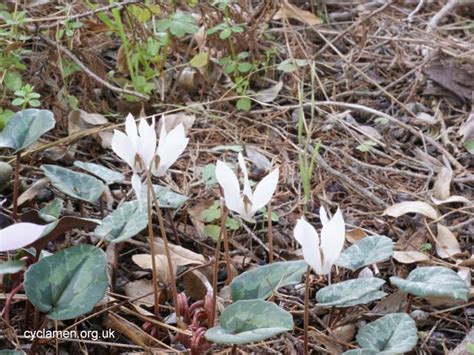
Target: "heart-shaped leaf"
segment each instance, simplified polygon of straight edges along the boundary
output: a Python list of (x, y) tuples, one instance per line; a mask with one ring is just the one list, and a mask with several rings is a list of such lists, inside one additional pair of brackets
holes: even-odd
[(354, 350), (350, 350), (343, 353), (343, 355), (377, 355), (381, 353), (378, 351), (367, 349), (352, 349)]
[(125, 176), (118, 172), (100, 165), (92, 163), (87, 163), (80, 161), (75, 161), (74, 166), (78, 167), (101, 179), (107, 184), (111, 184), (125, 180)]
[[(177, 193), (166, 187), (158, 185), (153, 185), (159, 204), (161, 208), (168, 208), (177, 209), (185, 203), (188, 198), (181, 194)], [(147, 192), (148, 190), (145, 185), (142, 189), (142, 196), (141, 200), (146, 206), (147, 200)]]
[(263, 299), (269, 296), (280, 287), (282, 287), (300, 282), (303, 275), (308, 267), (306, 261), (287, 261), (285, 262), (277, 262), (263, 266), (258, 267), (252, 270), (245, 272), (233, 279), (231, 286), (231, 293), (233, 301), (248, 299)]
[(11, 148), (18, 151), (27, 147), (38, 140), (46, 132), (54, 128), (55, 124), (53, 113), (47, 110), (31, 109), (27, 109), (16, 113), (12, 116), (0, 134), (0, 147), (5, 148)]
[(345, 307), (362, 304), (366, 304), (374, 300), (380, 299), (386, 295), (386, 293), (379, 291), (380, 287), (386, 282), (381, 279), (373, 277), (369, 277), (367, 278), (363, 278), (353, 279), (327, 286), (319, 290), (316, 294), (316, 298), (320, 306), (326, 306)]
[(63, 207), (64, 203), (63, 199), (55, 198), (39, 211), (39, 214), (40, 218), (46, 222), (52, 222), (58, 219)]
[(394, 313), (385, 316), (362, 327), (359, 331), (356, 338), (359, 345), (364, 349), (373, 350), (379, 353), (390, 354), (402, 354), (410, 351), (416, 346), (418, 339), (415, 321), (408, 315), (404, 313)]
[(419, 267), (410, 272), (406, 280), (398, 277), (391, 277), (390, 282), (401, 289), (405, 292), (424, 298), (429, 297), (445, 297), (467, 301), (469, 292), (469, 288), (460, 276), (452, 270), (445, 267), (437, 266), (432, 266), (428, 267)]
[(362, 239), (341, 253), (336, 263), (336, 265), (344, 267), (354, 271), (368, 265), (374, 264), (390, 257), (393, 253), (393, 243), (391, 239), (385, 236), (370, 236)]
[(1, 263), (0, 264), (0, 275), (11, 274), (17, 273), (18, 272), (22, 270), (25, 266), (25, 262), (22, 260), (12, 260)]
[(102, 194), (104, 190), (104, 184), (99, 180), (86, 174), (76, 172), (59, 166), (51, 165), (42, 165), (41, 168), (49, 179), (53, 186), (68, 196), (92, 203), (96, 202)]
[(107, 287), (106, 262), (105, 253), (97, 247), (83, 244), (63, 250), (32, 265), (25, 274), (24, 288), (28, 299), (39, 311), (46, 313), (49, 318), (56, 320), (72, 319), (92, 310), (96, 303), (100, 301), (104, 295)]
[(242, 300), (234, 303), (225, 309), (219, 319), (220, 325), (208, 330), (205, 335), (206, 339), (213, 342), (221, 344), (243, 344), (260, 341), (276, 335), (293, 329), (293, 320), (291, 314), (277, 306), (273, 303), (261, 300)]
[(104, 218), (101, 224), (93, 231), (98, 238), (105, 238), (113, 243), (120, 242), (131, 238), (135, 236), (144, 229), (146, 228), (148, 222), (148, 218), (146, 210), (146, 204), (135, 201), (131, 201), (123, 204), (108, 216)]

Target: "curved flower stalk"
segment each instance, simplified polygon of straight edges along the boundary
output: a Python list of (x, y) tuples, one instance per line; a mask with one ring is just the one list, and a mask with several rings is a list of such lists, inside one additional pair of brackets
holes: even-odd
[(133, 173), (131, 182), (138, 198), (140, 199), (142, 185), (139, 173), (144, 171), (151, 172), (156, 176), (163, 176), (171, 165), (177, 160), (188, 144), (189, 139), (185, 137), (185, 133), (183, 124), (179, 125), (169, 132), (166, 133), (164, 116), (158, 146), (155, 125), (155, 121), (154, 117), (150, 126), (145, 119), (141, 118), (138, 127), (133, 116), (130, 114), (126, 117), (125, 128), (125, 133), (115, 130), (112, 140), (112, 148), (115, 153), (131, 167)]
[(27, 223), (23, 222), (11, 225), (1, 230), (0, 231), (0, 252), (3, 252), (18, 249), (30, 245), (41, 237), (47, 226), (48, 225), (40, 225), (32, 223)]
[(223, 190), (225, 203), (228, 209), (238, 213), (244, 219), (252, 222), (252, 218), (256, 212), (268, 204), (272, 197), (276, 189), (279, 177), (279, 169), (276, 168), (258, 183), (254, 191), (252, 191), (248, 177), (248, 173), (243, 156), (240, 152), (237, 159), (244, 178), (243, 190), (241, 194), (239, 181), (236, 175), (228, 165), (221, 161), (218, 161), (216, 167), (216, 177), (219, 184)]
[(294, 230), (294, 234), (295, 238), (302, 247), (304, 259), (313, 269), (318, 275), (327, 275), (331, 273), (331, 268), (339, 256), (343, 248), (345, 237), (345, 222), (339, 208), (333, 218), (329, 219), (325, 210), (322, 206), (320, 209), (320, 218), (323, 226), (321, 232), (321, 239), (314, 227), (303, 218), (298, 220)]

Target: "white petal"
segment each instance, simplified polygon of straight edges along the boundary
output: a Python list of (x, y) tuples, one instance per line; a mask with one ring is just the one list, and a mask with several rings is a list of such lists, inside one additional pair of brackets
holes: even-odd
[(152, 124), (149, 126), (145, 119), (142, 118), (140, 121), (139, 126), (140, 139), (139, 140), (138, 153), (143, 161), (147, 169), (149, 169), (155, 155), (157, 139), (156, 134), (154, 120)]
[(185, 132), (183, 124), (180, 124), (167, 134), (161, 134), (159, 143), (157, 153), (160, 159), (158, 169), (153, 169), (153, 174), (156, 176), (163, 176), (166, 172), (174, 163), (184, 151), (189, 141), (189, 139), (185, 137)]
[(245, 196), (246, 194), (250, 201), (252, 201), (253, 197), (253, 195), (248, 177), (248, 173), (245, 162), (244, 158), (241, 152), (239, 152), (238, 157), (238, 162), (244, 178), (243, 193)]
[(29, 245), (41, 237), (46, 225), (41, 225), (30, 223), (17, 223), (0, 230), (0, 252), (18, 249)]
[(224, 197), (227, 208), (241, 215), (245, 215), (244, 205), (240, 193), (240, 188), (238, 180), (232, 169), (222, 162), (218, 161), (216, 165), (216, 178), (224, 193)]
[(304, 260), (312, 267), (317, 274), (323, 274), (322, 270), (320, 250), (319, 249), (319, 238), (316, 230), (306, 221), (302, 218), (298, 219), (298, 220), (294, 230), (294, 237), (302, 247)]
[(319, 214), (322, 225), (324, 226), (329, 220), (327, 213), (324, 207), (322, 205), (319, 210)]
[(127, 135), (132, 143), (135, 149), (137, 149), (138, 143), (138, 135), (137, 126), (134, 118), (132, 114), (129, 113), (126, 118), (125, 125), (125, 131)]
[(321, 231), (321, 248), (323, 252), (324, 256), (324, 266), (327, 272), (328, 267), (330, 272), (332, 266), (339, 256), (343, 248), (345, 239), (345, 223), (340, 209), (338, 209), (336, 213), (323, 227)]
[(114, 129), (114, 134), (112, 138), (111, 146), (116, 155), (126, 162), (134, 170), (136, 151), (129, 137), (122, 132)]
[(142, 187), (142, 183), (139, 175), (135, 173), (132, 176), (131, 183), (136, 195), (137, 199), (139, 200), (141, 199)]
[(270, 201), (276, 189), (278, 183), (279, 175), (279, 170), (280, 169), (276, 168), (264, 178), (259, 182), (254, 192), (252, 203), (252, 210), (254, 213), (262, 208), (267, 205)]

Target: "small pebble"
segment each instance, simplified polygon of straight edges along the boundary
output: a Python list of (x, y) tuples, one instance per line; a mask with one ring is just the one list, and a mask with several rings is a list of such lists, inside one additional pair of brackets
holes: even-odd
[(7, 183), (11, 181), (12, 173), (13, 170), (10, 164), (4, 162), (0, 162), (0, 188), (5, 186)]

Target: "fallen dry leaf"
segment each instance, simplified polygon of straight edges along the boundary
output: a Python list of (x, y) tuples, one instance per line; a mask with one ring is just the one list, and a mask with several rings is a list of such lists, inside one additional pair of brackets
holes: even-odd
[(382, 215), (387, 215), (393, 217), (399, 217), (406, 214), (411, 213), (418, 213), (430, 218), (435, 219), (437, 218), (437, 211), (431, 206), (428, 203), (420, 201), (407, 201), (395, 204), (389, 207), (384, 211)]
[(471, 281), (471, 269), (466, 267), (459, 267), (458, 274), (466, 283), (468, 287), (471, 287), (472, 282)]
[(451, 196), (448, 198), (444, 200), (439, 200), (432, 196), (431, 199), (436, 206), (440, 205), (452, 203), (458, 203), (471, 204), (471, 201), (468, 199), (462, 196), (460, 196), (454, 195), (456, 196)]
[[(183, 124), (186, 134), (191, 129), (196, 119), (196, 115), (188, 115), (182, 112), (181, 113), (171, 114), (162, 116), (165, 118), (167, 133), (173, 129), (180, 124)], [(161, 119), (158, 123), (157, 128), (158, 135), (159, 134), (163, 120)]]
[(18, 207), (35, 198), (37, 194), (41, 191), (47, 186), (49, 182), (49, 178), (43, 178), (38, 180), (26, 190), (19, 196), (17, 201)]
[(367, 236), (367, 235), (363, 230), (359, 228), (357, 228), (350, 230), (346, 231), (346, 239), (352, 244), (353, 244), (359, 241)]
[[(162, 283), (167, 284), (171, 282), (171, 277), (166, 256), (162, 255), (155, 255), (155, 261), (158, 281)], [(152, 265), (151, 254), (137, 254), (132, 256), (132, 261), (140, 267), (144, 269), (148, 269), (152, 270)], [(176, 274), (177, 265), (173, 263), (173, 270)]]
[(283, 82), (279, 81), (277, 84), (269, 88), (260, 91), (256, 93), (255, 94), (254, 98), (258, 101), (260, 102), (267, 103), (274, 101), (278, 96), (283, 86)]
[[(151, 280), (141, 279), (135, 281), (129, 282), (125, 284), (125, 293), (128, 297), (132, 298), (142, 297), (134, 301), (132, 302), (138, 305), (143, 305), (147, 307), (151, 307), (154, 306), (154, 302), (153, 287)], [(148, 296), (140, 297), (146, 294), (150, 294)]]
[(447, 200), (450, 196), (450, 189), (451, 183), (453, 176), (452, 170), (446, 167), (443, 167), (438, 174), (433, 187), (433, 195), (436, 199), (441, 200)]
[(259, 148), (258, 147), (246, 145), (245, 148), (248, 159), (259, 169), (266, 171), (271, 169), (271, 163), (263, 154), (259, 152)]
[(285, 0), (282, 5), (280, 10), (275, 14), (274, 19), (279, 19), (284, 18), (293, 19), (304, 23), (311, 26), (314, 26), (322, 23), (322, 20), (314, 14), (308, 11), (303, 10), (291, 4), (286, 0)]
[(462, 67), (451, 64), (446, 65), (441, 63), (436, 63), (423, 69), (423, 73), (429, 77), (429, 78), (461, 99), (466, 102), (470, 101), (472, 97), (472, 91), (474, 91), (474, 74)]
[[(179, 266), (193, 265), (198, 265), (205, 264), (208, 260), (202, 255), (194, 252), (181, 246), (176, 245), (169, 243), (168, 244), (173, 263)], [(154, 238), (155, 250), (156, 254), (161, 255), (165, 255), (164, 241), (160, 238)]]
[(416, 251), (395, 251), (393, 255), (393, 258), (400, 263), (407, 264), (409, 264), (419, 262), (425, 262), (430, 260), (429, 256), (423, 253)]
[(104, 117), (104, 116), (100, 114), (88, 113), (82, 110), (74, 110), (69, 113), (68, 118), (68, 131), (69, 135), (88, 129), (92, 128), (96, 126), (103, 125), (109, 123), (108, 119)]
[(443, 225), (438, 223), (437, 226), (437, 236), (436, 251), (439, 257), (444, 258), (448, 258), (454, 255), (461, 253), (460, 245), (457, 239), (451, 231), (447, 227)]
[(405, 309), (407, 298), (407, 294), (400, 290), (394, 293), (389, 295), (384, 298), (372, 309), (372, 313), (377, 314), (381, 314), (381, 315), (400, 312)]

